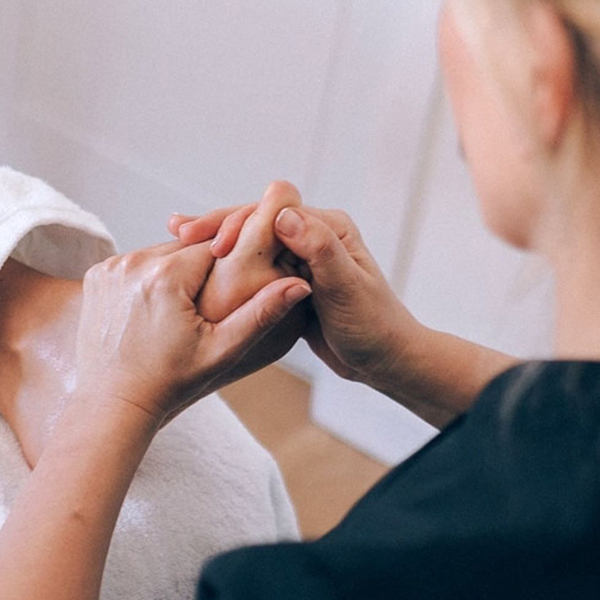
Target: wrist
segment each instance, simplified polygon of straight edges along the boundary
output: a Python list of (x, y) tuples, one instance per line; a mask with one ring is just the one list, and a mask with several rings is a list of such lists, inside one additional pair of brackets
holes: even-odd
[(446, 333), (427, 328), (416, 321), (408, 338), (404, 333), (398, 337), (398, 349), (393, 355), (396, 359), (380, 378), (370, 385), (394, 399), (436, 427), (444, 427), (458, 415), (468, 410), (480, 392), (491, 379), (519, 361), (515, 358)]
[(385, 339), (379, 341), (379, 350), (373, 360), (370, 368), (364, 375), (362, 382), (392, 397), (400, 392), (407, 384), (411, 378), (411, 373), (418, 369), (419, 359), (426, 352), (429, 330), (415, 319), (405, 310), (400, 316), (389, 320)]
[[(131, 481), (157, 429), (157, 421), (138, 407), (83, 393), (78, 390), (57, 424), (46, 448), (28, 482), (16, 500), (1, 533), (0, 569), (11, 576), (2, 584), (3, 594), (12, 598), (65, 597), (65, 588), (69, 597), (78, 598), (98, 597), (101, 579), (113, 529)], [(35, 569), (23, 570), (23, 565), (35, 565)]]
[(72, 396), (79, 405), (85, 410), (95, 411), (118, 414), (134, 419), (138, 416), (141, 421), (146, 420), (162, 423), (166, 417), (166, 411), (163, 407), (168, 392), (159, 388), (155, 385), (149, 384), (143, 377), (128, 376), (121, 378), (114, 377), (106, 378), (98, 376), (79, 378)]
[(446, 366), (445, 361), (439, 361), (440, 343), (437, 337), (439, 333), (424, 326), (411, 316), (408, 320), (405, 315), (400, 326), (391, 332), (386, 359), (381, 361), (379, 368), (374, 370), (373, 375), (366, 384), (401, 404), (426, 421), (436, 427), (443, 428), (457, 416), (458, 412), (445, 401), (452, 393), (452, 388), (456, 383), (453, 379), (454, 374), (445, 372)]
[(80, 425), (81, 428), (88, 427), (96, 429), (100, 426), (103, 427), (108, 426), (145, 432), (152, 435), (160, 429), (165, 417), (161, 412), (148, 410), (145, 406), (146, 403), (142, 395), (125, 394), (122, 390), (114, 391), (103, 389), (95, 390), (81, 386), (75, 389), (68, 407), (59, 423), (60, 426), (63, 420)]

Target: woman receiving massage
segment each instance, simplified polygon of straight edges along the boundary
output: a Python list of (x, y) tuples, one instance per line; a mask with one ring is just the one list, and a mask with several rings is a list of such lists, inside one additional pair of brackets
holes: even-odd
[(391, 473), (360, 501), (340, 525), (321, 540), (242, 548), (214, 559), (203, 570), (197, 590), (199, 599), (318, 599), (599, 598), (600, 586), (600, 230), (600, 4), (595, 0), (446, 0), (440, 23), (442, 65), (464, 149), (489, 228), (512, 244), (539, 252), (553, 264), (557, 286), (556, 361), (519, 363), (512, 358), (429, 329), (415, 321), (392, 293), (349, 219), (341, 213), (302, 207), (297, 191), (287, 183), (271, 184), (259, 205), (219, 211), (195, 220), (174, 216), (169, 225), (180, 241), (106, 260), (85, 275), (75, 357), (77, 382), (0, 534), (0, 597), (4, 599), (98, 599), (106, 555), (117, 516), (136, 469), (161, 426), (212, 390), (273, 359), (269, 349), (283, 337), (282, 349), (301, 331), (316, 354), (341, 376), (371, 385), (444, 429), (433, 442)]
[[(225, 403), (213, 393), (157, 434), (134, 478), (116, 526), (103, 579), (102, 600), (179, 597), (193, 599), (199, 565), (213, 555), (243, 545), (300, 539), (295, 514), (276, 463), (245, 429)], [(38, 461), (60, 413), (72, 394), (76, 376), (75, 355), (82, 289), (81, 277), (89, 267), (116, 253), (111, 237), (99, 220), (38, 180), (4, 167), (0, 172), (0, 388), (0, 528)], [(301, 322), (288, 330), (287, 339), (269, 339), (270, 360), (285, 352), (299, 334)], [(210, 301), (209, 291), (202, 295)]]

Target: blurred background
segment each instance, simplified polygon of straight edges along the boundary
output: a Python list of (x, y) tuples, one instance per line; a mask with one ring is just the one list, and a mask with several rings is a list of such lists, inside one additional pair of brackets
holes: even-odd
[[(552, 281), (544, 265), (490, 237), (482, 225), (441, 86), (436, 55), (437, 0), (127, 0), (37, 2), (32, 0), (2, 0), (0, 7), (0, 162), (41, 178), (104, 220), (123, 251), (169, 239), (165, 224), (172, 210), (192, 214), (258, 199), (271, 179), (289, 179), (301, 189), (306, 204), (341, 208), (350, 213), (399, 296), (425, 324), (524, 357), (547, 357), (551, 348)], [(326, 371), (300, 343), (283, 364), (311, 384), (311, 413), (317, 423), (386, 464), (397, 463), (435, 432), (405, 411), (361, 385), (345, 383)]]

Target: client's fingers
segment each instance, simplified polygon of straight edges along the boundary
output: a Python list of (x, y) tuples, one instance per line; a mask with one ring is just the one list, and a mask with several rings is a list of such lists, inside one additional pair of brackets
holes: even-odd
[(256, 214), (257, 218), (263, 217), (268, 221), (273, 221), (281, 209), (288, 206), (297, 207), (302, 205), (302, 201), (301, 196), (297, 188), (292, 184), (286, 181), (273, 181), (267, 188), (262, 198), (257, 207)]
[(219, 363), (230, 360), (236, 361), (240, 358), (283, 319), (295, 305), (311, 294), (312, 290), (306, 282), (296, 276), (277, 280), (266, 286), (239, 308), (215, 326), (214, 333), (218, 340), (214, 347), (222, 349), (223, 355), (214, 358)]
[(247, 205), (243, 206), (236, 206), (219, 209), (212, 211), (205, 215), (200, 217), (189, 217), (182, 215), (172, 215), (168, 224), (169, 231), (174, 235), (179, 237), (182, 242), (187, 245), (206, 241), (215, 237), (226, 217), (242, 208), (254, 205)]
[(296, 207), (301, 205), (301, 198), (297, 189), (290, 183), (283, 181), (278, 181), (270, 184), (254, 212), (246, 221), (240, 232), (234, 252), (235, 256), (257, 254), (265, 264), (272, 264), (282, 249), (282, 245), (274, 234), (273, 226), (278, 213), (284, 208), (289, 206)]
[(287, 206), (300, 206), (302, 202), (298, 190), (291, 184), (285, 181), (275, 181), (268, 186), (261, 200), (257, 203), (244, 207), (225, 218), (214, 242), (213, 253), (217, 258), (223, 258), (231, 252), (239, 241), (243, 244), (242, 253), (249, 248), (260, 248), (262, 256), (272, 261), (281, 249), (278, 241), (273, 235), (273, 223), (280, 210)]
[(184, 215), (177, 213), (173, 213), (170, 217), (167, 223), (167, 227), (169, 231), (173, 236), (178, 237), (180, 228), (183, 224), (187, 223), (196, 219), (198, 217), (192, 216)]
[(192, 244), (202, 242), (214, 238), (221, 224), (228, 214), (232, 213), (235, 208), (225, 208), (212, 211), (205, 215), (198, 217), (193, 220), (184, 223), (179, 227), (178, 234), (181, 241), (186, 244)]
[(238, 239), (240, 232), (249, 216), (256, 210), (257, 202), (243, 207), (228, 215), (224, 220), (214, 240), (212, 248), (213, 255), (218, 258), (222, 258), (229, 254), (234, 247)]

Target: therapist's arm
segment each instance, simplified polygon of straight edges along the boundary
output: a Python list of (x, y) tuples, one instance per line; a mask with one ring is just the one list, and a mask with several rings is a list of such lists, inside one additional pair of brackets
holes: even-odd
[(418, 323), (410, 348), (398, 341), (400, 348), (391, 354), (396, 358), (385, 370), (377, 372), (374, 377), (367, 377), (364, 382), (403, 405), (436, 427), (442, 428), (460, 414), (467, 410), (485, 386), (496, 376), (519, 363), (519, 359), (449, 334), (430, 329)]

